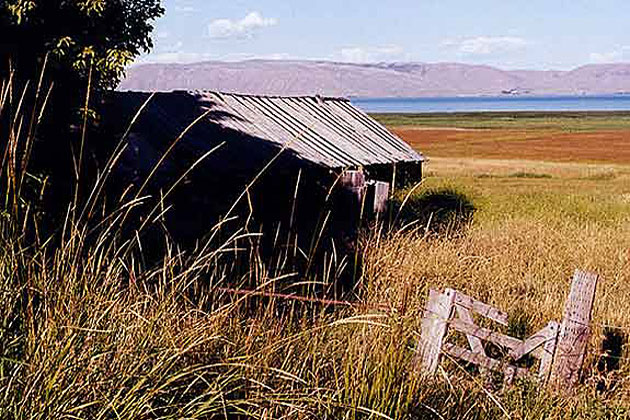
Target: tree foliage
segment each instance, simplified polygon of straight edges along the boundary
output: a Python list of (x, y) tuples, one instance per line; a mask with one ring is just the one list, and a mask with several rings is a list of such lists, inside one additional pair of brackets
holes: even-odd
[(70, 80), (85, 80), (92, 68), (93, 85), (105, 88), (114, 87), (124, 74), (124, 69), (138, 55), (152, 48), (151, 34), (154, 20), (164, 13), (159, 0), (0, 0), (0, 67), (4, 73), (11, 66), (21, 78), (35, 78), (41, 67), (44, 58), (48, 56), (48, 69), (56, 81)]

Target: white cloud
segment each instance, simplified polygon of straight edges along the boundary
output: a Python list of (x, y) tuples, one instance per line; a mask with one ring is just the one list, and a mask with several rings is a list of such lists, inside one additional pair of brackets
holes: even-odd
[(499, 53), (503, 53), (521, 50), (529, 44), (527, 40), (519, 37), (505, 36), (499, 36), (495, 37), (489, 36), (474, 37), (461, 39), (451, 39), (443, 41), (442, 44), (447, 47), (455, 48), (458, 53), (464, 55), (490, 55)]
[(619, 61), (622, 57), (621, 51), (610, 51), (612, 52), (598, 53), (590, 53), (590, 62), (595, 63), (609, 63)]
[(624, 46), (611, 51), (601, 53), (595, 52), (590, 54), (589, 58), (591, 63), (599, 63), (597, 64), (606, 63), (611, 63), (630, 60), (630, 46)]
[(245, 38), (253, 36), (255, 32), (263, 28), (274, 26), (277, 24), (277, 19), (264, 17), (258, 12), (254, 11), (249, 13), (243, 18), (239, 20), (221, 19), (213, 20), (208, 26), (208, 35), (212, 38), (218, 39), (235, 38)]
[(336, 55), (337, 58), (345, 62), (358, 63), (366, 63), (384, 61), (400, 58), (403, 54), (405, 50), (401, 47), (396, 45), (385, 45), (387, 46), (369, 47), (350, 47), (342, 48)]
[(198, 9), (194, 7), (190, 1), (191, 0), (176, 0), (174, 8), (175, 12), (183, 14), (190, 14), (195, 13), (199, 10)]

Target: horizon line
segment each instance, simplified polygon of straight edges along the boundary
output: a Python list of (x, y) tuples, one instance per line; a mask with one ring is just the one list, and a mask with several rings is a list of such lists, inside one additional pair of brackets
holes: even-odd
[(596, 66), (607, 66), (630, 65), (630, 61), (599, 63), (587, 63), (575, 66), (568, 69), (553, 69), (519, 68), (509, 69), (503, 68), (499, 65), (485, 64), (480, 64), (452, 61), (425, 62), (421, 61), (387, 61), (365, 62), (346, 62), (337, 60), (317, 59), (293, 59), (289, 58), (285, 59), (263, 58), (249, 58), (240, 60), (232, 60), (210, 59), (195, 61), (155, 61), (137, 62), (130, 65), (129, 68), (152, 65), (181, 65), (220, 64), (245, 64), (253, 62), (278, 63), (320, 63), (364, 67), (375, 67), (411, 65), (457, 65), (473, 67), (481, 67), (490, 68), (506, 72), (517, 72), (521, 71), (542, 72), (562, 72), (566, 73), (587, 67)]

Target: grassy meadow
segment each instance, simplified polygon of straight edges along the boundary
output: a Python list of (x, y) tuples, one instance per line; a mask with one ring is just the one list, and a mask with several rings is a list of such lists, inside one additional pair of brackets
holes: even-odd
[[(382, 242), (368, 253), (378, 294), (383, 298), (407, 299), (400, 288), (414, 290), (415, 305), (421, 305), (428, 287), (449, 287), (458, 289), (507, 311), (512, 319), (508, 332), (531, 333), (541, 328), (550, 320), (560, 319), (574, 268), (591, 270), (601, 275), (594, 311), (595, 330), (585, 368), (585, 383), (579, 394), (588, 408), (580, 412), (577, 401), (546, 411), (544, 405), (508, 410), (510, 418), (626, 418), (630, 415), (623, 407), (628, 407), (630, 366), (627, 338), (630, 331), (630, 315), (627, 309), (630, 304), (630, 160), (619, 159), (630, 147), (630, 127), (625, 113), (587, 115), (559, 114), (525, 114), (510, 116), (504, 114), (376, 116), (429, 157), (421, 191), (457, 190), (478, 207), (473, 221), (463, 234), (450, 237), (400, 234)], [(558, 151), (556, 135), (560, 132), (575, 134), (586, 133), (602, 137), (596, 144), (589, 144), (588, 152), (584, 157), (566, 158), (574, 144), (568, 139)], [(609, 371), (603, 368), (604, 340), (612, 336), (618, 337), (624, 345), (614, 359), (620, 363)], [(615, 131), (626, 139), (624, 143), (612, 145), (606, 142), (606, 132)], [(465, 415), (437, 409), (444, 418), (476, 418), (471, 414)], [(444, 132), (455, 135), (471, 128), (468, 137), (448, 137)], [(506, 138), (505, 131), (508, 126), (519, 131)], [(467, 380), (446, 378), (447, 382), (461, 384)], [(513, 404), (511, 395), (504, 403)], [(481, 140), (478, 130), (484, 130)]]
[[(432, 258), (409, 257), (422, 265), (435, 261), (445, 272), (445, 282), (459, 283), (465, 289), (475, 289), (488, 300), (505, 309), (528, 307), (527, 311), (539, 328), (545, 320), (560, 317), (569, 279), (573, 269), (579, 267), (600, 273), (602, 277), (596, 304), (596, 316), (599, 323), (630, 327), (630, 318), (624, 309), (630, 289), (627, 285), (630, 253), (630, 160), (621, 164), (616, 156), (607, 160), (608, 152), (625, 153), (622, 149), (611, 149), (604, 141), (598, 145), (602, 152), (583, 159), (554, 161), (555, 145), (553, 135), (559, 129), (570, 131), (574, 115), (553, 114), (547, 119), (541, 114), (523, 113), (509, 118), (523, 119), (523, 130), (539, 138), (537, 155), (551, 157), (547, 159), (488, 158), (487, 145), (479, 147), (472, 145), (466, 158), (447, 151), (450, 143), (461, 147), (466, 141), (442, 139), (443, 144), (435, 147), (432, 132), (428, 131), (414, 144), (428, 156), (422, 190), (455, 189), (470, 199), (477, 208), (474, 220), (464, 235), (448, 240), (419, 240), (428, 256), (445, 247), (455, 253), (452, 261), (436, 261)], [(497, 127), (488, 129), (488, 137), (494, 136), (494, 149), (514, 140), (502, 138), (504, 114), (479, 114), (479, 124)], [(439, 125), (461, 129), (469, 125), (473, 115), (439, 116)], [(612, 127), (628, 125), (626, 113), (597, 114), (594, 118)], [(586, 114), (576, 125), (589, 126), (588, 130), (599, 134)], [(435, 122), (434, 116), (408, 116), (409, 121), (424, 120)], [(486, 280), (469, 282), (476, 272), (488, 276)], [(525, 144), (520, 156), (529, 157), (525, 139), (520, 141)], [(398, 116), (378, 116), (382, 120), (397, 120)], [(502, 290), (493, 299), (491, 290), (497, 287)], [(630, 124), (627, 131), (619, 129), (623, 134), (630, 134)], [(566, 142), (565, 149), (572, 148), (571, 142)]]
[(472, 112), (409, 114), (371, 114), (380, 122), (390, 127), (406, 126), (417, 127), (427, 127), (434, 128), (438, 127), (472, 129), (522, 129), (533, 130), (548, 129), (569, 131), (630, 130), (630, 111), (574, 111), (560, 112), (524, 111), (522, 112)]
[[(100, 191), (109, 171), (100, 172), (85, 202), (75, 199), (54, 239), (23, 234), (38, 225), (30, 208), (19, 196), (21, 147), (33, 141), (21, 128), (20, 118), (10, 118), (14, 123), (4, 147), (7, 165), (1, 166), (6, 202), (0, 221), (0, 418), (35, 419), (612, 419), (630, 416), (630, 355), (627, 350), (602, 364), (602, 339), (615, 333), (624, 341), (630, 328), (630, 162), (581, 160), (489, 158), (483, 148), (465, 156), (448, 154), (449, 147), (419, 136), (412, 143), (429, 156), (424, 183), (411, 194), (414, 201), (433, 191), (449, 189), (468, 199), (476, 209), (473, 220), (459, 229), (433, 232), (431, 224), (364, 233), (363, 264), (350, 307), (225, 293), (223, 286), (241, 286), (259, 291), (291, 293), (314, 284), (327, 289), (344, 263), (331, 254), (324, 278), (298, 279), (285, 262), (287, 249), (269, 261), (256, 251), (256, 233), (243, 228), (227, 234), (219, 228), (195, 249), (184, 252), (164, 238), (166, 254), (161, 264), (149, 266), (143, 262), (142, 229), (150, 216), (130, 238), (124, 234), (128, 221), (137, 213), (153, 216), (162, 200), (137, 195), (112, 212), (98, 215)], [(586, 362), (584, 382), (573, 395), (543, 391), (527, 379), (506, 390), (491, 386), (470, 367), (445, 360), (436, 378), (423, 378), (413, 364), (422, 311), (429, 288), (454, 287), (508, 312), (511, 321), (505, 331), (521, 338), (560, 316), (574, 268), (593, 270), (602, 276), (595, 307), (595, 332)], [(247, 254), (247, 268), (233, 263), (236, 254)], [(440, 121), (436, 128), (460, 125), (459, 119)], [(611, 333), (604, 325), (620, 326)]]

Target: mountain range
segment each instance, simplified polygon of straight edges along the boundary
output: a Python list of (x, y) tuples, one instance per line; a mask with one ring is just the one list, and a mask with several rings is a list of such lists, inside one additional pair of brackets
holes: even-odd
[(390, 63), (360, 64), (314, 61), (250, 60), (239, 62), (220, 62), (216, 61), (187, 64), (164, 64), (160, 63), (142, 64), (131, 67), (118, 89), (144, 91), (205, 90), (274, 95), (315, 95), (353, 97), (411, 97), (434, 96), (516, 95), (558, 95), (611, 94), (630, 93), (630, 63), (610, 64), (593, 64), (566, 71), (550, 70), (502, 70), (491, 66), (454, 63)]

